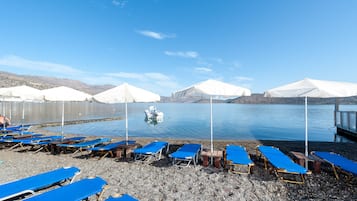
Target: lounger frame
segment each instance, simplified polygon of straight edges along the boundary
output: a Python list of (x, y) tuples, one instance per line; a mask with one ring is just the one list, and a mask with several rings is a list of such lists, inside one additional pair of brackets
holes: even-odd
[[(300, 184), (304, 184), (305, 180), (305, 175), (307, 174), (311, 174), (311, 171), (307, 171), (306, 174), (302, 174), (298, 172), (294, 172), (288, 171), (284, 169), (278, 168), (271, 164), (269, 160), (264, 154), (259, 151), (259, 144), (256, 148), (256, 156), (259, 158), (263, 159), (264, 163), (265, 170), (269, 170), (269, 164), (272, 169), (277, 177), (281, 180), (288, 183)], [(278, 149), (279, 148), (273, 147), (274, 148)], [(292, 160), (290, 161), (293, 163), (294, 163)], [(292, 178), (289, 177), (291, 176)]]
[[(35, 194), (36, 191), (55, 185), (59, 184), (68, 180), (69, 180), (69, 183), (72, 183), (76, 177), (76, 176), (80, 174), (80, 170), (78, 168), (72, 167), (65, 167), (62, 169), (65, 169), (72, 168), (74, 172), (73, 175), (67, 177), (62, 179), (61, 181), (55, 181), (51, 183), (49, 183), (43, 186), (39, 186), (35, 188), (32, 186), (27, 189), (19, 191), (15, 193), (6, 195), (5, 197), (1, 197), (0, 200), (1, 201), (6, 200), (17, 197), (22, 195), (29, 194)], [(37, 175), (35, 175), (28, 177), (12, 181), (10, 181), (6, 183), (0, 184), (0, 187), (6, 185), (13, 183), (17, 184), (17, 183), (22, 181), (23, 180), (27, 180), (32, 178), (41, 177), (42, 175), (51, 173), (56, 171), (60, 171), (61, 169), (62, 168), (54, 170), (47, 172), (41, 173)]]
[[(239, 164), (235, 163), (232, 161), (227, 159), (227, 147), (230, 146), (238, 146), (236, 145), (227, 145), (225, 150), (223, 153), (224, 157), (224, 161), (225, 167), (229, 171), (236, 174), (251, 174), (252, 170), (253, 166), (254, 168), (254, 163), (243, 164)], [(250, 157), (245, 147), (239, 146), (240, 147), (247, 153), (247, 157), (250, 159)], [(243, 169), (242, 170), (242, 171), (239, 170)], [(243, 171), (244, 170), (246, 171)]]
[(97, 197), (97, 200), (101, 200), (101, 198), (105, 190), (108, 186), (106, 181), (99, 177), (90, 177), (88, 178), (82, 179), (80, 180), (64, 186), (39, 194), (29, 198), (25, 199), (25, 201), (31, 201), (54, 200), (69, 200), (67, 201), (74, 200), (88, 200), (88, 198), (94, 195), (98, 196)]
[[(200, 145), (199, 149), (195, 152), (196, 153), (190, 152), (194, 154), (192, 158), (192, 156), (180, 157), (174, 157), (171, 155), (175, 153), (175, 152), (169, 155), (172, 159), (172, 165), (175, 166), (180, 166), (189, 167), (191, 163), (192, 162), (195, 168), (198, 163), (199, 156), (201, 151), (202, 147), (200, 144), (199, 147)], [(182, 147), (189, 145), (197, 145), (199, 144), (185, 144), (176, 151), (179, 152)]]
[(81, 153), (86, 150), (87, 150), (96, 146), (107, 142), (109, 142), (112, 140), (109, 138), (97, 138), (97, 139), (81, 142), (74, 144), (58, 144), (57, 146), (61, 148), (61, 150), (60, 152), (66, 153), (71, 150), (73, 155), (79, 152)]
[[(326, 159), (320, 157), (316, 155), (315, 156), (315, 151), (312, 151), (311, 154), (316, 157), (329, 164), (330, 164), (336, 178), (338, 181), (340, 178), (338, 172), (340, 172), (346, 175), (347, 177), (347, 181), (351, 181), (354, 176), (354, 174), (350, 172), (344, 170), (338, 166), (331, 162)], [(344, 157), (338, 154), (336, 155), (338, 155), (342, 157)], [(332, 152), (330, 153), (337, 154)]]
[[(152, 158), (154, 160), (152, 161), (157, 161), (161, 159), (163, 150), (165, 150), (165, 155), (168, 152), (169, 148), (169, 143), (166, 142), (166, 145), (162, 147), (162, 148), (157, 151), (151, 151), (140, 153), (135, 153), (135, 149), (134, 152), (134, 161), (141, 161), (150, 162)], [(151, 142), (153, 143), (157, 142), (156, 140), (155, 142)], [(146, 146), (145, 144), (144, 148)]]
[[(95, 155), (99, 155), (98, 161), (104, 158), (109, 155), (111, 156), (109, 157), (113, 157), (115, 156), (114, 152), (120, 145), (124, 145), (127, 144), (132, 145), (136, 143), (136, 141), (132, 140), (127, 141), (123, 140), (125, 141), (121, 141), (110, 143), (106, 145), (100, 147), (96, 147), (90, 148), (87, 150), (90, 151), (90, 157), (94, 157)], [(107, 147), (110, 146), (109, 148)]]

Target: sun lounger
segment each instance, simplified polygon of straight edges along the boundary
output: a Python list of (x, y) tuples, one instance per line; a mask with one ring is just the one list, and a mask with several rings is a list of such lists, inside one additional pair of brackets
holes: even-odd
[(195, 167), (198, 162), (198, 157), (201, 150), (201, 144), (185, 144), (181, 147), (175, 152), (168, 156), (172, 158), (173, 165), (179, 165), (182, 163), (187, 162), (187, 167), (189, 166), (192, 161)]
[(12, 140), (12, 143), (17, 143), (8, 149), (11, 150), (15, 148), (20, 147), (24, 148), (24, 145), (30, 145), (36, 143), (48, 141), (57, 140), (62, 138), (62, 136), (39, 136), (41, 137), (36, 137), (20, 139), (16, 139)]
[(169, 146), (168, 142), (160, 141), (154, 141), (140, 148), (138, 148), (134, 150), (134, 159), (137, 160), (148, 160), (148, 161), (152, 158), (155, 160), (160, 160), (162, 155), (162, 152), (166, 146), (166, 154), (169, 147)]
[[(75, 142), (79, 142), (86, 138), (84, 137), (76, 137), (64, 138), (60, 136), (59, 137), (55, 137), (47, 139), (40, 140), (28, 142), (23, 145), (29, 145), (31, 146), (31, 150), (35, 150), (35, 154), (36, 153), (44, 149), (45, 150), (49, 152), (50, 152), (50, 145), (57, 142), (62, 143)], [(38, 149), (34, 149), (37, 147), (39, 147)]]
[(124, 195), (119, 196), (121, 195), (115, 196), (111, 196), (104, 201), (137, 201), (139, 200), (127, 194), (122, 194)]
[(29, 194), (29, 193), (33, 194), (37, 191), (42, 189), (53, 185), (58, 184), (66, 180), (70, 180), (71, 183), (77, 174), (81, 173), (79, 169), (75, 167), (64, 167), (66, 168), (61, 168), (47, 172), (39, 174), (25, 178), (17, 180), (2, 184), (0, 184), (0, 200), (4, 200), (20, 196), (21, 195)]
[(119, 147), (117, 146), (126, 145), (132, 145), (136, 143), (136, 141), (131, 140), (127, 141), (123, 140), (124, 141), (120, 141), (107, 144), (106, 145), (93, 147), (88, 149), (88, 151), (91, 151), (91, 155), (98, 154), (102, 156), (99, 159), (99, 160), (107, 156), (107, 155), (111, 155), (111, 157), (114, 157), (114, 153), (113, 152)]
[[(303, 184), (304, 182), (304, 175), (309, 174), (311, 174), (311, 172), (305, 168), (293, 162), (293, 160), (291, 159), (277, 148), (276, 147), (259, 145), (261, 146), (257, 146), (257, 156), (259, 156), (259, 152), (260, 152), (260, 156), (264, 158), (265, 169), (267, 169), (268, 162), (273, 166), (275, 173), (282, 181), (292, 183)], [(296, 178), (295, 179), (291, 178), (287, 178), (290, 176), (296, 176), (296, 175), (300, 177), (300, 180)]]
[(54, 189), (34, 196), (24, 200), (29, 201), (42, 201), (46, 200), (53, 201), (78, 201), (86, 199), (94, 195), (97, 195), (99, 200), (103, 191), (105, 186), (108, 185), (106, 181), (99, 177), (96, 177), (92, 178), (88, 178), (77, 181), (59, 188)]
[(15, 140), (14, 144), (16, 141), (16, 140), (28, 138), (37, 138), (43, 136), (43, 134), (39, 134), (35, 133), (27, 134), (22, 135), (18, 133), (14, 134), (4, 135), (0, 137), (0, 142), (11, 143)]
[[(245, 148), (245, 147), (237, 145), (227, 145), (225, 149), (225, 154), (224, 158), (226, 167), (227, 168), (234, 173), (243, 174), (249, 174), (251, 173), (251, 169), (254, 165), (254, 164)], [(241, 168), (246, 168), (247, 170), (242, 172)]]
[(87, 149), (92, 148), (103, 143), (109, 142), (112, 140), (109, 138), (98, 138), (93, 140), (81, 142), (74, 144), (57, 144), (58, 147), (65, 149), (66, 152), (69, 149), (75, 150), (74, 153), (74, 154), (78, 152), (82, 152), (82, 150), (86, 150)]
[(331, 164), (332, 167), (335, 175), (337, 179), (339, 179), (338, 172), (337, 174), (337, 169), (341, 170), (341, 171), (349, 176), (349, 179), (353, 178), (352, 177), (357, 175), (357, 162), (346, 158), (343, 156), (336, 153), (331, 152), (313, 151), (311, 154), (318, 157), (319, 158), (330, 164)]

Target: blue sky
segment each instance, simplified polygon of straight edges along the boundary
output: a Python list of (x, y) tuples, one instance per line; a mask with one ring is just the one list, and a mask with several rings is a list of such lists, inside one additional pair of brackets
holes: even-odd
[(249, 88), (254, 93), (261, 93), (268, 89), (305, 78), (352, 82), (356, 82), (357, 68), (357, 1), (351, 0), (248, 0), (121, 0), (0, 0), (0, 70), (20, 74), (51, 76), (80, 80), (89, 84), (120, 84), (124, 82), (152, 91), (161, 95), (169, 95), (174, 91), (208, 79), (214, 79)]

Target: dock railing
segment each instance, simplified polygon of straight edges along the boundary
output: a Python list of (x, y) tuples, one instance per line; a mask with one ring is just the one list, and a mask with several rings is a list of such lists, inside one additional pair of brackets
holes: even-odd
[(340, 129), (353, 133), (357, 135), (357, 111), (335, 111), (335, 126)]

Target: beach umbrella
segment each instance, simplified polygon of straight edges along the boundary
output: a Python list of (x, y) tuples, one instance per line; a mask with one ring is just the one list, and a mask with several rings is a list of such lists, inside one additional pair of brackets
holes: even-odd
[[(10, 87), (4, 88), (0, 88), (0, 97), (1, 95), (3, 101), (16, 102), (21, 102), (23, 103), (22, 110), (22, 123), (24, 122), (25, 112), (25, 102), (42, 102), (44, 99), (44, 97), (41, 91), (41, 90), (31, 87), (25, 85), (21, 85), (21, 86)], [(3, 113), (5, 112), (4, 110)]]
[[(308, 97), (323, 98), (329, 98), (357, 96), (357, 84), (353, 83), (342, 82), (319, 80), (317, 80), (306, 78), (305, 79), (275, 88), (269, 90), (264, 93), (265, 97), (305, 97), (305, 156), (308, 157), (308, 118), (307, 111)], [(305, 165), (307, 168), (307, 160)]]
[(144, 102), (153, 102), (160, 101), (160, 97), (159, 95), (143, 89), (130, 85), (127, 82), (116, 87), (107, 90), (97, 94), (93, 96), (93, 99), (99, 102), (104, 103), (114, 104), (115, 103), (125, 103), (125, 121), (126, 137), (126, 141), (128, 141), (128, 122), (127, 103)]
[[(174, 98), (210, 98), (210, 130), (211, 152), (212, 154), (214, 149), (213, 144), (213, 115), (212, 100), (213, 98), (218, 99), (225, 99), (234, 98), (242, 96), (250, 96), (251, 92), (249, 89), (237, 86), (219, 81), (215, 80), (206, 80), (206, 81), (198, 83), (181, 90), (174, 92), (173, 95)], [(211, 164), (213, 161), (211, 157)]]
[(47, 101), (61, 101), (62, 103), (62, 112), (61, 129), (61, 133), (63, 137), (64, 131), (63, 132), (64, 125), (64, 104), (65, 102), (84, 101), (91, 101), (92, 99), (92, 95), (86, 93), (75, 89), (63, 86), (59, 86), (61, 87), (56, 87), (48, 89), (42, 90), (42, 92), (44, 96), (44, 100)]

